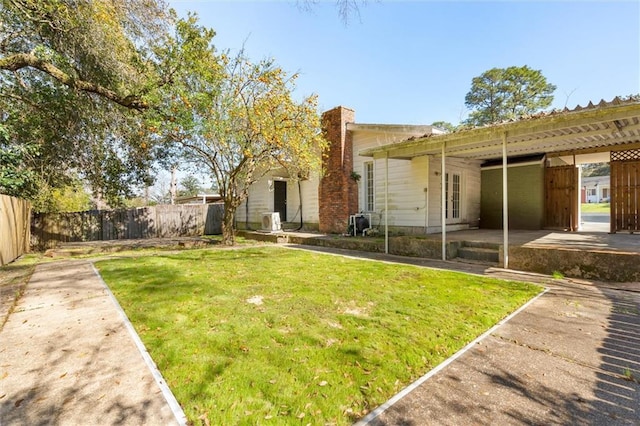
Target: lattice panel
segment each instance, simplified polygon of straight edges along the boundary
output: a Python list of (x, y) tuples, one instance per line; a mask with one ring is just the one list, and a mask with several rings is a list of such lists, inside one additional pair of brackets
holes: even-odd
[(612, 151), (610, 161), (623, 161), (636, 160), (640, 160), (640, 149), (631, 149), (633, 150), (617, 151)]

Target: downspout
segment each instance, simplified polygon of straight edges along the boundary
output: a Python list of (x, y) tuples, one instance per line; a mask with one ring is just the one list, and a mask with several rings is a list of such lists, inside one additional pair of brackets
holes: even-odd
[(298, 231), (302, 229), (303, 227), (303, 207), (302, 196), (301, 185), (301, 181), (299, 178), (297, 181), (298, 185), (299, 197), (299, 202), (300, 220), (300, 226), (293, 231)]
[(249, 197), (247, 194), (247, 197), (245, 201), (245, 230), (249, 231), (251, 230), (249, 226)]

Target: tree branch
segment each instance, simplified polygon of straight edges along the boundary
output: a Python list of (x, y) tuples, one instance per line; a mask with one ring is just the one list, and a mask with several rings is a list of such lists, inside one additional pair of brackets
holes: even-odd
[(137, 110), (145, 110), (149, 107), (146, 102), (134, 95), (122, 96), (113, 91), (98, 84), (74, 78), (69, 75), (49, 62), (45, 61), (30, 53), (19, 53), (0, 58), (0, 69), (8, 71), (16, 71), (20, 69), (29, 67), (37, 69), (49, 75), (63, 84), (67, 86), (78, 90), (96, 94), (124, 107)]

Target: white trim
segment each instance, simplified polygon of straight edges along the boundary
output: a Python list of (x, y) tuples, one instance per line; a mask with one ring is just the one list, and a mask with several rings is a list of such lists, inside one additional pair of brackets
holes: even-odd
[(187, 426), (187, 419), (185, 414), (163, 377), (134, 328), (123, 309), (110, 289), (104, 281), (94, 263), (90, 262), (93, 271), (104, 287), (118, 311), (125, 326), (138, 350), (160, 389), (167, 403), (174, 415), (179, 425), (183, 426)]
[(375, 419), (385, 411), (395, 404), (436, 374), (448, 366), (465, 353), (489, 336), (500, 327), (509, 321), (514, 317), (527, 308), (534, 302), (549, 291), (549, 288), (545, 288), (544, 290), (505, 318), (496, 324), (484, 333), (465, 346), (453, 355), (444, 361), (424, 375), (403, 389), (389, 400), (378, 407), (358, 422), (353, 426), (364, 426)]
[[(362, 187), (363, 191), (362, 208), (361, 210), (367, 212), (376, 212), (376, 173), (375, 160), (371, 159), (373, 160), (367, 161), (362, 162), (363, 170), (363, 174), (362, 179), (363, 183)], [(371, 165), (372, 179), (371, 183), (368, 181), (367, 170), (367, 165)], [(368, 195), (370, 189), (372, 196), (371, 204), (373, 208), (369, 210)]]
[(439, 129), (429, 125), (392, 124), (349, 123), (346, 123), (346, 130), (354, 132), (357, 131), (363, 131), (385, 133), (389, 132), (398, 133), (417, 134), (421, 137), (432, 134), (443, 134), (444, 132)]

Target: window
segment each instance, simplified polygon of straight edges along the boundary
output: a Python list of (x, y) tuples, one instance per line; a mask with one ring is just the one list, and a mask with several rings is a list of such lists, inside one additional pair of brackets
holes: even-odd
[(590, 196), (596, 196), (596, 191), (598, 191), (594, 188), (591, 188), (587, 190), (587, 195)]
[(375, 190), (374, 181), (374, 166), (373, 162), (364, 162), (364, 203), (365, 211), (374, 211), (375, 207), (374, 202), (374, 194)]
[(609, 188), (602, 188), (602, 197), (605, 198), (609, 198)]

